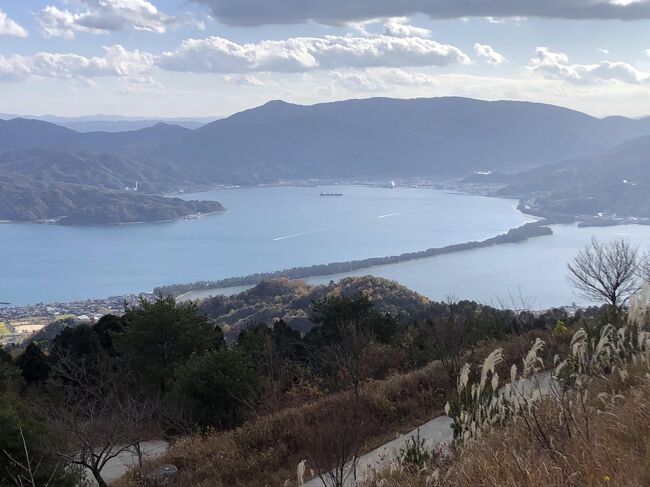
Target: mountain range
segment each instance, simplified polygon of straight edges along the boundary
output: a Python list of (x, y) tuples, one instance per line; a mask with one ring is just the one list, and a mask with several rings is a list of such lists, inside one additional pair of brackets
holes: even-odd
[(23, 116), (12, 114), (0, 114), (0, 119), (7, 120), (18, 118), (23, 118), (50, 122), (80, 132), (94, 132), (98, 131), (109, 132), (134, 131), (153, 126), (159, 123), (164, 123), (177, 125), (185, 128), (194, 129), (223, 117), (174, 118), (156, 118), (130, 117), (100, 114), (94, 115), (74, 117), (64, 117), (51, 115), (33, 116)]
[(397, 177), (439, 175), (457, 176), (480, 170), (518, 171), (561, 160), (594, 154), (636, 137), (650, 133), (650, 119), (635, 120), (622, 117), (599, 119), (574, 111), (549, 105), (520, 102), (490, 102), (459, 98), (443, 98), (402, 100), (378, 98), (302, 106), (276, 101), (209, 124), (178, 139), (164, 140), (162, 153), (176, 160), (200, 164), (210, 176), (245, 178), (255, 174), (259, 179), (288, 178), (339, 178), (380, 176)]
[(586, 219), (596, 216), (610, 220), (630, 216), (650, 219), (650, 136), (643, 136), (596, 155), (543, 166), (504, 178), (507, 186), (499, 191), (499, 195), (521, 198), (521, 206), (529, 212), (541, 215), (566, 215), (579, 216)]
[[(353, 100), (304, 106), (274, 101), (194, 129), (163, 123), (136, 130), (120, 132), (79, 132), (47, 121), (28, 119), (0, 120), (0, 178), (10, 184), (20, 181), (24, 188), (35, 182), (63, 185), (80, 185), (119, 193), (138, 180), (142, 192), (153, 195), (176, 189), (225, 184), (249, 185), (290, 180), (373, 178), (461, 177), (477, 172), (521, 173), (502, 194), (522, 197), (537, 207), (546, 194), (545, 208), (554, 203), (558, 212), (583, 211), (589, 214), (601, 206), (614, 213), (615, 206), (584, 203), (601, 197), (599, 185), (613, 182), (611, 174), (600, 182), (596, 176), (619, 170), (618, 157), (638, 152), (636, 163), (642, 172), (645, 163), (644, 150), (650, 130), (650, 118), (636, 119), (621, 117), (596, 118), (573, 110), (545, 104), (509, 101), (490, 102), (464, 98), (448, 97), (410, 100), (380, 98)], [(584, 182), (583, 193), (561, 195), (562, 186), (551, 181), (565, 181), (567, 167), (576, 167), (574, 176)], [(615, 212), (633, 212), (633, 203), (620, 203)], [(642, 186), (625, 187), (634, 195)], [(628, 176), (637, 185), (641, 179)], [(556, 191), (552, 196), (544, 184)]]

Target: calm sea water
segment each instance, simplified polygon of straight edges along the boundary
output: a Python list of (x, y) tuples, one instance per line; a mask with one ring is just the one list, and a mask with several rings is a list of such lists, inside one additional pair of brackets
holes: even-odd
[[(460, 299), (470, 299), (497, 306), (540, 309), (576, 303), (582, 305), (594, 304), (575, 294), (567, 279), (567, 263), (594, 237), (604, 242), (624, 237), (644, 251), (650, 249), (650, 226), (631, 225), (601, 228), (579, 228), (573, 225), (554, 225), (554, 235), (540, 237), (521, 243), (501, 245), (429, 258), (359, 270), (348, 275), (364, 275), (371, 274), (392, 279), (432, 299), (443, 300), (449, 297)], [(347, 274), (307, 279), (311, 284), (321, 284), (347, 276)]]
[[(70, 227), (27, 224), (0, 224), (0, 300), (18, 305), (39, 302), (53, 302), (147, 291), (158, 285), (216, 279), (285, 268), (395, 254), (490, 237), (522, 224), (527, 219), (515, 209), (515, 201), (454, 194), (436, 190), (405, 188), (388, 189), (357, 186), (251, 188), (219, 191), (183, 196), (187, 198), (216, 199), (230, 211), (196, 220), (151, 224)], [(343, 197), (320, 197), (320, 191), (344, 193)]]
[[(492, 237), (528, 220), (515, 209), (515, 201), (456, 194), (427, 189), (400, 188), (388, 189), (354, 186), (313, 188), (287, 187), (226, 190), (183, 196), (221, 201), (230, 211), (200, 219), (169, 223), (110, 226), (67, 227), (25, 224), (0, 224), (0, 300), (18, 304), (61, 301), (147, 291), (158, 285), (215, 279), (300, 266), (395, 254)], [(554, 227), (555, 234), (521, 243), (504, 245), (356, 271), (350, 275), (372, 274), (394, 279), (432, 299), (469, 298), (495, 304), (520, 305), (522, 300), (537, 308), (585, 301), (574, 295), (566, 280), (566, 264), (594, 235), (603, 240), (624, 237), (650, 250), (650, 226), (629, 226), (584, 229), (563, 225)], [(313, 283), (323, 283), (349, 274), (308, 279)], [(321, 191), (341, 191), (344, 197), (319, 197)]]

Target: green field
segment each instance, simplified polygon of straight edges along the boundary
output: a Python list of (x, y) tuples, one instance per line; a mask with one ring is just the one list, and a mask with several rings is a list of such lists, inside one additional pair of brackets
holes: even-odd
[(0, 336), (8, 334), (10, 334), (10, 331), (5, 322), (0, 321)]

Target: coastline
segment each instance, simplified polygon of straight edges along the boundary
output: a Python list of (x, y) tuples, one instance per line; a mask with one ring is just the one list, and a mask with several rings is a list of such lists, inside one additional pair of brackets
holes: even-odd
[[(150, 291), (141, 291), (142, 296), (150, 296), (160, 292), (179, 297), (193, 292), (219, 290), (256, 285), (264, 279), (283, 277), (294, 279), (319, 278), (388, 264), (392, 264), (480, 248), (503, 243), (514, 243), (553, 233), (549, 225), (561, 223), (572, 223), (582, 227), (613, 226), (629, 224), (650, 224), (633, 219), (632, 221), (607, 221), (607, 225), (583, 222), (579, 218), (563, 215), (546, 216), (532, 212), (516, 198), (507, 198), (465, 187), (462, 189), (430, 180), (420, 180), (419, 184), (405, 184), (400, 187), (427, 188), (460, 196), (477, 195), (486, 197), (513, 200), (513, 208), (525, 217), (526, 223), (503, 234), (488, 238), (482, 241), (472, 241), (419, 251), (383, 257), (373, 257), (344, 262), (333, 262), (311, 266), (299, 267), (264, 273), (259, 273), (210, 281), (202, 281), (191, 283), (164, 285), (159, 286)], [(250, 186), (220, 186), (214, 189), (229, 190), (262, 187), (317, 187), (327, 185), (350, 185), (370, 187), (387, 187), (378, 181), (299, 181)], [(522, 228), (535, 226), (548, 229), (524, 237), (519, 236), (514, 240), (501, 240)], [(132, 225), (143, 223), (161, 223), (179, 221), (188, 217), (184, 216), (177, 219), (154, 222), (140, 222), (76, 225), (75, 226)], [(222, 210), (201, 214), (200, 217), (223, 213), (230, 210), (225, 208)], [(0, 221), (0, 223), (35, 223), (33, 222), (20, 222)], [(90, 302), (95, 298), (77, 300)]]
[(416, 252), (410, 252), (392, 256), (374, 257), (343, 262), (333, 262), (318, 265), (302, 267), (296, 267), (273, 272), (259, 273), (213, 281), (203, 281), (192, 283), (161, 286), (154, 288), (154, 294), (167, 295), (177, 297), (196, 291), (203, 291), (256, 285), (264, 280), (284, 277), (291, 279), (302, 279), (316, 277), (321, 277), (370, 268), (381, 265), (394, 264), (402, 262), (497, 245), (505, 243), (513, 243), (522, 242), (535, 237), (553, 235), (550, 225), (558, 222), (547, 220), (540, 220), (532, 222), (528, 222), (505, 233), (480, 241), (474, 241), (423, 250)]
[[(193, 292), (221, 289), (251, 287), (258, 284), (263, 280), (284, 277), (291, 279), (304, 279), (314, 277), (324, 277), (341, 273), (363, 269), (369, 269), (373, 267), (448, 254), (508, 243), (515, 243), (522, 242), (535, 237), (552, 235), (554, 231), (548, 226), (556, 222), (541, 220), (526, 223), (507, 232), (481, 241), (474, 241), (428, 249), (423, 251), (406, 253), (394, 256), (374, 257), (345, 262), (334, 262), (306, 267), (299, 267), (277, 271), (223, 279), (218, 281), (205, 281), (194, 283), (160, 286), (150, 291), (142, 291), (136, 294), (130, 293), (104, 298), (92, 298), (75, 300), (65, 303), (44, 303), (16, 306), (0, 307), (0, 317), (3, 311), (32, 308), (36, 306), (44, 308), (51, 306), (72, 305), (83, 308), (84, 304), (94, 307), (98, 301), (111, 301), (115, 303), (135, 302), (139, 296), (149, 300), (157, 295), (169, 295), (178, 298)], [(238, 289), (242, 293), (245, 289)]]
[[(80, 227), (103, 226), (111, 226), (134, 225), (147, 224), (170, 223), (185, 220), (189, 220), (202, 218), (208, 216), (225, 213), (230, 210), (227, 208), (223, 208), (222, 210), (211, 212), (202, 213), (200, 212), (188, 214), (174, 219), (160, 220), (125, 222), (101, 223), (83, 223), (67, 224), (52, 220), (38, 220), (24, 221), (0, 220), (0, 224), (22, 224), (45, 225), (57, 225), (65, 227)], [(191, 218), (195, 216), (198, 218)]]

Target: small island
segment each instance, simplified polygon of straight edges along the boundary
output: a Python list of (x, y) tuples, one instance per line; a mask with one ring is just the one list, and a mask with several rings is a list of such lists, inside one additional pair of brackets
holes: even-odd
[(225, 211), (224, 207), (217, 201), (189, 201), (179, 198), (161, 196), (167, 191), (171, 190), (175, 181), (161, 164), (151, 167), (139, 160), (122, 156), (83, 152), (71, 154), (35, 150), (3, 155), (0, 159), (0, 221), (43, 223), (66, 225), (90, 225), (172, 221), (183, 218), (196, 218), (204, 215)]

